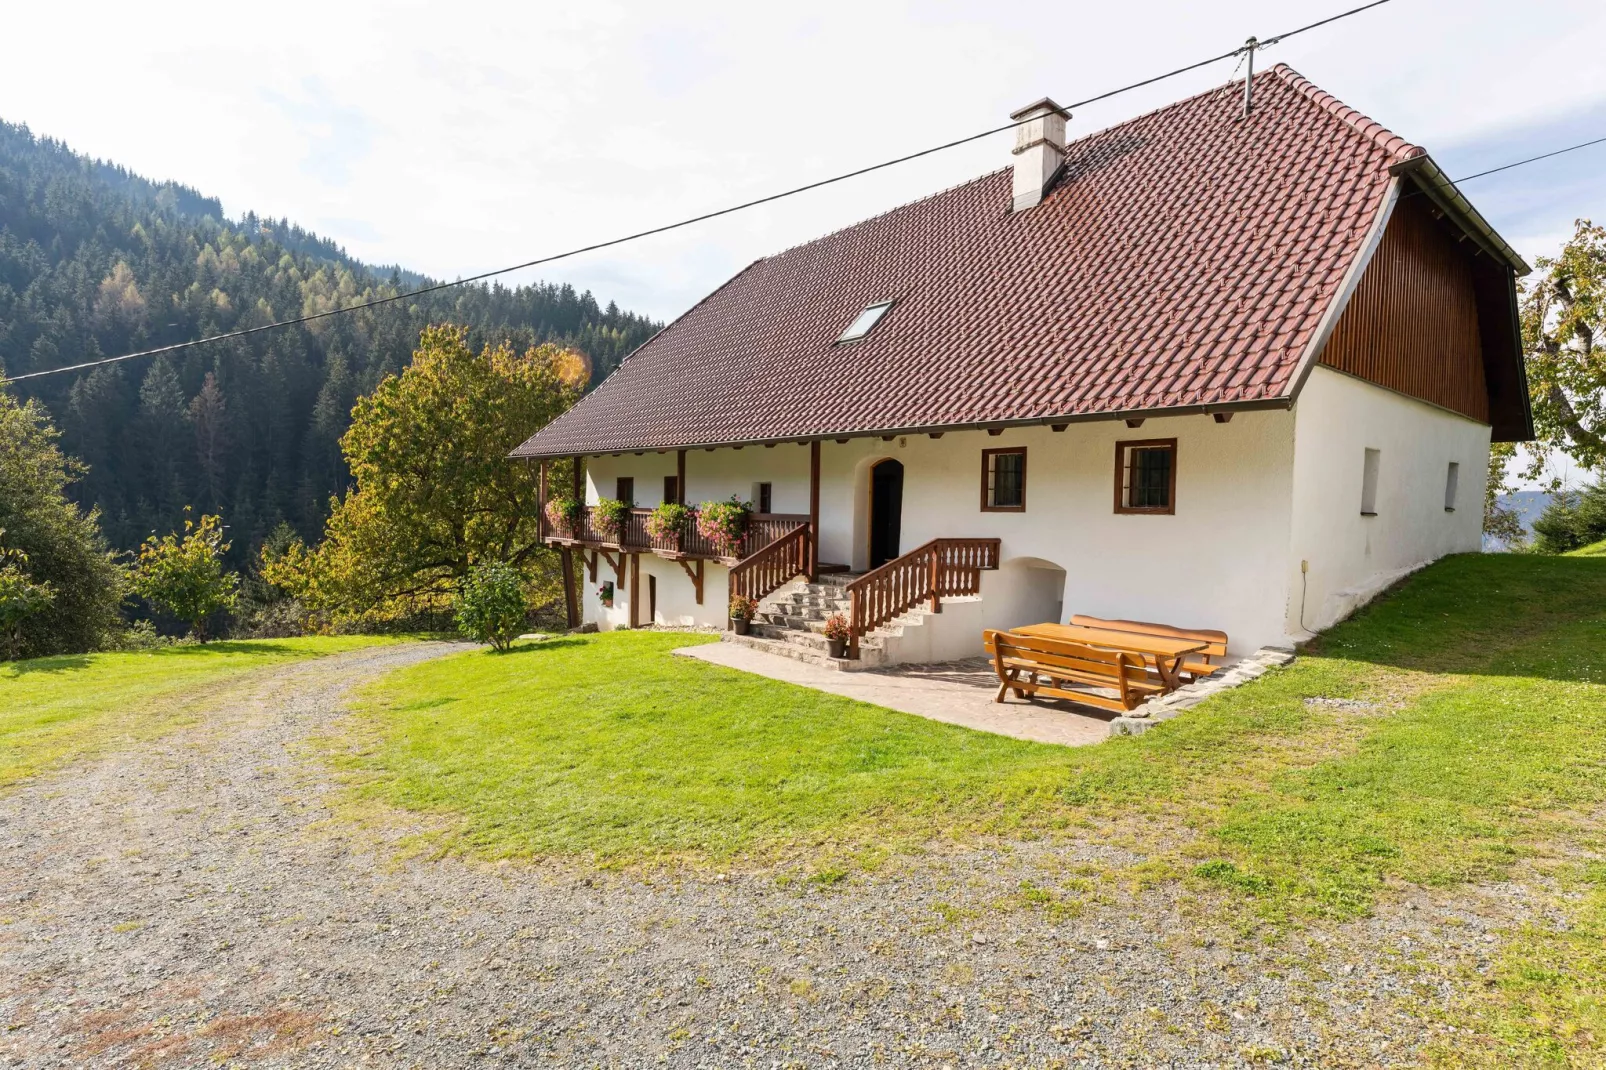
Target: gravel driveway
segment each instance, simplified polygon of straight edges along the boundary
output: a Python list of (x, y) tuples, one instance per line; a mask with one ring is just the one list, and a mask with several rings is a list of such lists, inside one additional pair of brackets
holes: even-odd
[(1421, 900), (1391, 916), (1261, 946), (1212, 923), (1208, 906), (1167, 893), (1081, 895), (1077, 874), (1131, 860), (1113, 848), (1009, 845), (925, 855), (830, 885), (763, 874), (621, 875), (550, 863), (490, 865), (423, 859), (400, 862), (344, 825), (329, 826), (328, 779), (297, 742), (330, 725), (351, 685), (451, 648), (443, 644), (411, 644), (349, 653), (277, 670), (215, 700), (197, 726), (0, 795), (0, 1063), (27, 1066), (871, 1066), (1224, 1066), (1266, 1062), (1369, 1067), (1407, 1059), (1424, 1034), (1409, 1008), (1445, 1002), (1448, 970), (1479, 965), (1494, 939), (1476, 903)]

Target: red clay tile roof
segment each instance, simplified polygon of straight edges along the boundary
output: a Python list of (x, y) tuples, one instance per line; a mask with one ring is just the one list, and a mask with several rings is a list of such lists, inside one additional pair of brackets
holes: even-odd
[[(1011, 214), (1010, 171), (1003, 170), (754, 263), (644, 345), (583, 400), (515, 451), (517, 456), (549, 456), (1008, 423), (1208, 405), (1287, 402), (1302, 357), (1387, 197), (1390, 166), (1423, 153), (1281, 65), (1256, 76), (1255, 109), (1244, 122), (1239, 91), (1214, 90), (1070, 143), (1064, 177), (1038, 208)], [(838, 347), (834, 341), (868, 304), (890, 298), (898, 302), (864, 341)]]

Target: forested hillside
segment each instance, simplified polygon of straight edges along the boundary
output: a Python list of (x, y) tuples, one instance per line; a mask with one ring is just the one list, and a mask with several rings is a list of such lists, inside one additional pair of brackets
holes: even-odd
[[(132, 548), (154, 530), (169, 531), (180, 522), (184, 505), (225, 515), (239, 561), (283, 520), (309, 540), (319, 535), (331, 495), (346, 486), (347, 474), (338, 445), (355, 398), (406, 365), (424, 325), (445, 321), (470, 327), (474, 344), (507, 337), (519, 345), (553, 340), (587, 355), (596, 382), (658, 325), (564, 285), (467, 286), (246, 339), (16, 384), (10, 389), (46, 404), (63, 433), (62, 447), (90, 466), (74, 494), (101, 509), (103, 530), (115, 547)], [(0, 121), (0, 364), (12, 376), (347, 305), (428, 281), (396, 268), (376, 270), (352, 259), (337, 245), (283, 221), (224, 218), (220, 203), (184, 186), (152, 182)]]

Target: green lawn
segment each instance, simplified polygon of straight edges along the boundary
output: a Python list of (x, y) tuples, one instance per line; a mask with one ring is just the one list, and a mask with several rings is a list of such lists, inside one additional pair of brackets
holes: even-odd
[(180, 722), (208, 686), (255, 670), (386, 641), (364, 637), (323, 637), (293, 639), (220, 642), (201, 646), (173, 646), (152, 651), (63, 656), (0, 664), (0, 787), (119, 742), (147, 738)]
[(546, 641), (503, 656), (474, 652), (396, 672), (365, 693), (349, 763), (358, 796), (442, 817), (443, 848), (483, 856), (578, 855), (626, 862), (663, 856), (758, 864), (813, 851), (830, 874), (854, 857), (941, 839), (993, 834), (1107, 836), (1151, 849), (1135, 877), (1221, 889), (1252, 918), (1276, 926), (1363, 914), (1401, 882), (1444, 887), (1535, 872), (1567, 889), (1571, 929), (1529, 933), (1459, 1013), (1489, 1039), (1492, 1064), (1563, 1060), (1606, 1044), (1606, 867), (1595, 861), (1606, 849), (1593, 821), (1606, 797), (1606, 560), (1524, 555), (1468, 555), (1442, 561), (1322, 639), (1293, 666), (1211, 701), (1141, 737), (1071, 750), (975, 733), (668, 655), (671, 648), (701, 639), (657, 633), (620, 633)]

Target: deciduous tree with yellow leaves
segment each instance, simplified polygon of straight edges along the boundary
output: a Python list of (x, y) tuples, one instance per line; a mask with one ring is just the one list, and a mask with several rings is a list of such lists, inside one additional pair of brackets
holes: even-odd
[(559, 583), (554, 556), (538, 542), (536, 483), (527, 467), (507, 456), (528, 435), (570, 407), (584, 388), (588, 368), (582, 355), (547, 343), (518, 353), (505, 343), (473, 352), (463, 329), (440, 325), (425, 330), (409, 368), (384, 380), (356, 404), (341, 446), (356, 486), (333, 502), (323, 541), (310, 548), (296, 541), (285, 552), (264, 554), (262, 575), (335, 623), (372, 622), (446, 610), (474, 567), (493, 562), (507, 563), (524, 577), (533, 605), (556, 598)]

